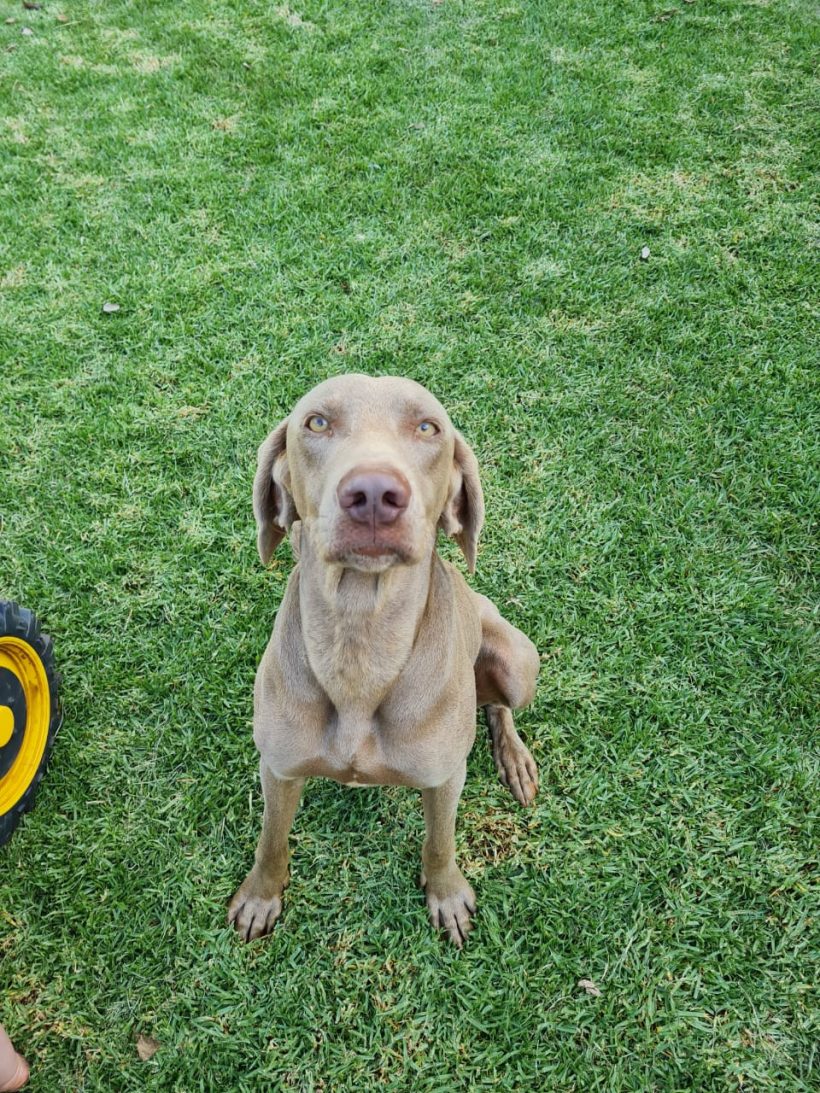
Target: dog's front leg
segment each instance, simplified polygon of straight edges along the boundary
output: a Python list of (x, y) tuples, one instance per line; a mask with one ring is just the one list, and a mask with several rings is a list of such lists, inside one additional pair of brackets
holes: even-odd
[(455, 820), (457, 807), (466, 776), (466, 759), (451, 778), (440, 787), (422, 790), (426, 835), (422, 851), (423, 870), (421, 876), (421, 884), (425, 891), (431, 923), (446, 930), (451, 941), (460, 949), (472, 926), (471, 917), (475, 912), (475, 894), (455, 862)]
[(255, 855), (255, 864), (229, 903), (228, 918), (245, 941), (250, 941), (270, 932), (282, 909), (283, 892), (289, 882), (288, 861), (288, 836), (304, 784), (304, 779), (283, 780), (275, 777), (262, 760), (260, 766), (264, 800), (264, 808), (262, 828)]

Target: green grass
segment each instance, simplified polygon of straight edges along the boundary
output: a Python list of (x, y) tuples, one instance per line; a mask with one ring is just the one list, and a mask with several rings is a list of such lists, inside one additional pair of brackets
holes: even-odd
[[(815, 209), (812, 201), (815, 14), (808, 0), (513, 0), (304, 0), (297, 13), (262, 0), (78, 1), (34, 11), (0, 0), (0, 593), (35, 608), (56, 640), (67, 719), (36, 809), (0, 855), (0, 1018), (33, 1064), (32, 1090), (475, 1090), (817, 1090), (818, 772), (813, 518), (819, 501)], [(489, 513), (475, 583), (536, 641), (544, 657), (537, 702), (518, 719), (543, 774), (537, 808), (523, 813), (497, 782), (482, 731), (472, 757), (458, 825), (459, 859), (480, 900), (477, 930), (460, 956), (431, 933), (415, 886), (423, 824), (417, 793), (310, 784), (295, 824), (293, 874), (284, 917), (271, 940), (244, 948), (223, 924), (226, 902), (252, 860), (261, 807), (250, 723), (252, 682), (290, 566), (285, 552), (267, 573), (258, 563), (249, 501), (256, 444), (302, 392), (325, 376), (346, 370), (406, 374), (432, 387), (476, 447)], [(136, 1057), (137, 1033), (163, 1044), (150, 1063)]]

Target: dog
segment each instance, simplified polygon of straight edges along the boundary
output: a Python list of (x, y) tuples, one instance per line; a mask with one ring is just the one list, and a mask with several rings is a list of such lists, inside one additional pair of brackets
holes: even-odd
[(540, 656), (531, 641), (503, 618), (489, 599), (471, 590), (458, 570), (435, 551), (439, 528), (457, 542), (472, 574), (485, 513), (476, 457), (437, 399), (421, 385), (408, 379), (350, 374), (328, 379), (306, 394), (260, 446), (253, 491), (259, 554), (265, 565), (291, 528), (297, 558), (255, 679), (254, 738), (259, 753), (265, 810), (254, 865), (230, 902), (228, 919), (247, 942), (270, 932), (282, 909), (283, 894), (288, 882), (288, 836), (306, 777), (322, 776), (352, 786), (399, 785), (421, 789), (425, 822), (421, 878), (431, 922), (461, 948), (471, 928), (476, 896), (455, 861), (455, 817), (475, 734), (476, 706), (485, 707), (496, 768), (502, 781), (522, 805), (530, 805), (539, 786), (536, 764), (514, 727), (511, 711), (530, 704), (535, 691)]

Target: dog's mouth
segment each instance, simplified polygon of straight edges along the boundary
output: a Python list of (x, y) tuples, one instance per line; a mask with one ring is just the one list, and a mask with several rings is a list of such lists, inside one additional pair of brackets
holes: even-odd
[(369, 571), (374, 568), (387, 568), (394, 565), (409, 564), (414, 560), (410, 551), (403, 547), (395, 544), (371, 544), (344, 545), (333, 552), (329, 560), (354, 568), (358, 568)]
[(345, 537), (338, 540), (328, 553), (327, 560), (331, 562), (368, 570), (387, 567), (399, 564), (410, 564), (416, 560), (414, 553), (408, 544), (396, 536), (379, 535), (375, 538), (369, 535), (360, 537)]
[(352, 547), (349, 553), (370, 558), (389, 556), (400, 556), (401, 552), (394, 546), (382, 545), (373, 545)]

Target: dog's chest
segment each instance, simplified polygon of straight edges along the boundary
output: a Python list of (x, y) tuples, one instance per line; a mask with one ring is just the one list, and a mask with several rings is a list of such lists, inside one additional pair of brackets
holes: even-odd
[[(451, 609), (426, 615), (416, 632), (399, 610), (393, 618), (371, 618), (357, 625), (300, 607), (295, 595), (286, 595), (258, 680), (256, 736), (260, 751), (273, 772), (282, 778), (322, 776), (353, 785), (395, 784), (421, 787), (440, 784), (471, 746), (475, 720), (475, 690), (472, 663)], [(450, 606), (442, 595), (442, 607)]]
[(443, 736), (451, 726), (444, 723), (414, 721), (413, 731), (403, 733), (396, 724), (377, 712), (371, 716), (353, 711), (332, 716), (323, 737), (316, 760), (324, 768), (321, 773), (338, 781), (355, 786), (382, 785), (403, 785), (421, 787), (436, 784), (442, 780), (452, 762), (450, 749), (443, 745)]
[[(450, 768), (470, 747), (463, 726), (474, 726), (474, 697), (467, 686), (463, 709), (453, 707), (451, 687), (446, 694), (431, 681), (421, 692), (414, 684), (413, 672), (400, 676), (377, 709), (349, 703), (335, 705), (319, 680), (304, 679), (295, 687), (292, 673), (286, 686), (279, 673), (269, 692), (263, 674), (257, 723), (257, 744), (271, 770), (281, 778), (324, 776), (354, 786), (385, 785), (426, 786), (441, 784)], [(300, 701), (288, 703), (288, 693), (292, 697), (298, 692)]]
[(321, 753), (336, 779), (351, 785), (379, 784), (386, 779), (391, 780), (399, 773), (387, 760), (401, 768), (400, 756), (392, 755), (389, 746), (385, 749), (385, 739), (377, 720), (360, 713), (353, 712), (341, 716), (334, 714), (325, 732)]

